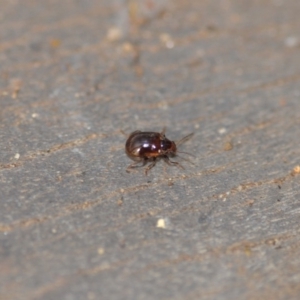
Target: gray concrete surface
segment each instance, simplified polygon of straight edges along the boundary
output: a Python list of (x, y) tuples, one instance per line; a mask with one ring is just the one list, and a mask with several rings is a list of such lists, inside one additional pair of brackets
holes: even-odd
[[(300, 128), (300, 4), (299, 0), (233, 1), (120, 1), (0, 0), (0, 8), (0, 206), (0, 298), (5, 300), (34, 299), (89, 299), (300, 299), (300, 241), (299, 234), (300, 192), (299, 188)], [(130, 132), (138, 129), (159, 131), (164, 126), (168, 127), (167, 136), (175, 140), (193, 131), (196, 135), (180, 149), (195, 154), (194, 165), (177, 158), (186, 166), (185, 170), (167, 167), (161, 162), (145, 177), (142, 171), (128, 174), (124, 171), (131, 162), (124, 153), (125, 138), (120, 131)]]

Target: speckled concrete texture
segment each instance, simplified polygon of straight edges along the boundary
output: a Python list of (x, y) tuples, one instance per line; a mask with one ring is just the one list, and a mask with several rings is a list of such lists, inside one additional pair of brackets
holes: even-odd
[[(86, 0), (0, 1), (0, 300), (13, 300), (174, 299), (178, 300), (207, 299), (219, 300), (300, 299), (300, 146), (300, 4), (299, 0), (231, 1)], [(176, 159), (185, 166), (185, 170), (169, 167), (161, 161), (145, 177), (142, 169), (128, 174), (125, 169), (131, 162), (124, 152), (125, 135), (135, 130), (160, 131), (165, 125), (169, 139), (176, 140), (194, 131), (194, 137), (182, 146), (180, 150), (194, 154), (195, 158), (184, 154)], [(193, 165), (183, 158), (193, 160)]]

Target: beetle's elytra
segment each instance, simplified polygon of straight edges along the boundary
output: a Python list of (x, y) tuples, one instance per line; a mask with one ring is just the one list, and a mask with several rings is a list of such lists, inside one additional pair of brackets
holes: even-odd
[(125, 145), (125, 149), (127, 156), (135, 162), (128, 166), (126, 171), (129, 172), (133, 169), (138, 167), (142, 167), (149, 163), (145, 169), (145, 173), (147, 176), (148, 171), (155, 166), (156, 162), (160, 159), (162, 159), (169, 165), (175, 166), (183, 168), (183, 166), (177, 162), (170, 160), (170, 157), (173, 157), (177, 155), (177, 147), (181, 144), (189, 139), (193, 134), (193, 133), (186, 136), (180, 140), (176, 142), (169, 140), (165, 135), (165, 128), (161, 133), (157, 132), (149, 132), (135, 131), (130, 134)]

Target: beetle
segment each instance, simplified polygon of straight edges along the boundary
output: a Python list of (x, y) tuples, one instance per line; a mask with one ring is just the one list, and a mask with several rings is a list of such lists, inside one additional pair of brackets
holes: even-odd
[(175, 166), (179, 167), (184, 169), (180, 163), (170, 160), (170, 157), (174, 157), (178, 154), (177, 148), (179, 145), (185, 142), (192, 137), (193, 133), (189, 134), (178, 141), (172, 141), (168, 139), (165, 135), (165, 128), (160, 132), (151, 132), (135, 131), (130, 134), (126, 142), (125, 147), (125, 151), (130, 159), (135, 161), (127, 167), (126, 171), (129, 172), (133, 169), (138, 167), (142, 167), (149, 163), (145, 170), (145, 175), (148, 175), (149, 170), (153, 168), (158, 160), (163, 159), (168, 165)]

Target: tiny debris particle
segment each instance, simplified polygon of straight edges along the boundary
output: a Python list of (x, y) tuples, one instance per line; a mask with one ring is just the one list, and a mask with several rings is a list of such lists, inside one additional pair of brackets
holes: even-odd
[(226, 133), (227, 131), (227, 129), (223, 127), (224, 128), (220, 128), (218, 131), (219, 134), (222, 135)]
[(122, 206), (123, 204), (123, 197), (120, 198), (120, 200), (119, 198), (117, 202), (118, 206)]
[(100, 246), (97, 250), (97, 252), (99, 255), (103, 255), (105, 253), (105, 249), (101, 247)]
[(166, 228), (166, 224), (165, 219), (161, 219), (163, 218), (159, 219), (158, 218), (156, 226), (157, 228), (161, 228), (165, 229)]
[(10, 87), (12, 91), (11, 97), (14, 99), (16, 99), (21, 89), (22, 83), (23, 82), (19, 79), (12, 79), (10, 83)]
[(274, 246), (278, 245), (280, 242), (277, 238), (271, 238), (267, 240), (266, 243), (267, 245)]
[(255, 200), (251, 199), (247, 201), (246, 204), (250, 206), (252, 206), (254, 204)]
[(33, 118), (37, 118), (38, 116), (38, 114), (36, 113), (32, 113), (31, 117)]
[(232, 142), (225, 142), (223, 148), (225, 151), (229, 151), (233, 149), (233, 145)]
[(20, 154), (18, 153), (16, 153), (14, 157), (17, 161), (20, 157)]
[(286, 38), (284, 42), (286, 47), (292, 48), (298, 46), (299, 43), (299, 39), (295, 36), (290, 36)]
[(166, 33), (162, 33), (159, 38), (160, 38), (161, 42), (169, 49), (172, 49), (173, 48), (175, 44), (173, 40), (170, 35)]
[(107, 34), (107, 38), (110, 42), (114, 42), (120, 40), (122, 37), (122, 32), (120, 28), (116, 27), (112, 27), (108, 30)]
[(132, 43), (126, 42), (124, 44), (123, 42), (122, 48), (124, 52), (128, 53), (132, 53), (136, 50), (135, 49)]
[(172, 178), (168, 178), (168, 186), (173, 186), (174, 184)]
[(53, 48), (58, 48), (61, 44), (61, 40), (56, 38), (52, 38), (49, 42), (50, 46)]
[(243, 189), (243, 186), (239, 185), (241, 186), (238, 186), (237, 190), (240, 191), (244, 190)]
[(300, 165), (298, 165), (294, 167), (293, 172), (296, 174), (300, 173)]

